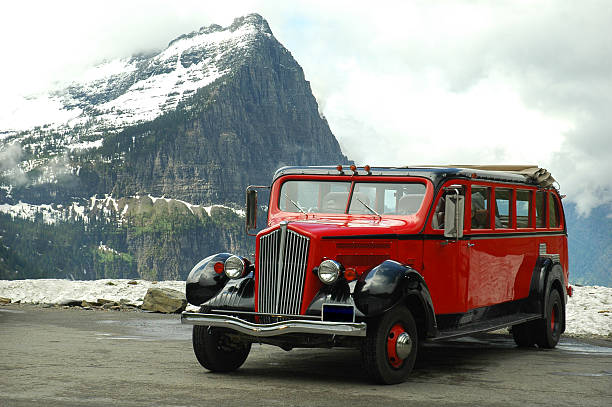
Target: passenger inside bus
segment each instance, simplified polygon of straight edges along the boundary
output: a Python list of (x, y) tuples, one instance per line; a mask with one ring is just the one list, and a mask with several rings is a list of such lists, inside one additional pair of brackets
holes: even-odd
[[(481, 191), (477, 190), (472, 193), (471, 200), (471, 225), (472, 229), (487, 229), (490, 227), (488, 206), (485, 197)], [(477, 188), (473, 188), (473, 192), (474, 190)]]

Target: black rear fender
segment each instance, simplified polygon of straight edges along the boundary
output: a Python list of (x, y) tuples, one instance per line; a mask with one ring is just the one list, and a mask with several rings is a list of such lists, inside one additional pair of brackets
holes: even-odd
[[(567, 302), (567, 293), (566, 284), (563, 271), (561, 264), (548, 257), (539, 257), (534, 268), (531, 281), (529, 298), (527, 304), (527, 312), (539, 313), (544, 315), (545, 305), (552, 289), (558, 290), (564, 306)], [(562, 332), (565, 330), (565, 321), (563, 321)]]

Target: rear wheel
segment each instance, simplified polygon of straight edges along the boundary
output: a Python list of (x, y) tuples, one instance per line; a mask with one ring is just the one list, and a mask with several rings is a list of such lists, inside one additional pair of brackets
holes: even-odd
[(546, 348), (550, 349), (555, 347), (558, 343), (560, 339), (562, 328), (565, 322), (565, 311), (559, 292), (555, 289), (550, 291), (546, 305), (545, 312), (545, 318), (538, 321), (538, 325), (536, 342), (540, 348)]
[(530, 321), (518, 325), (512, 326), (511, 330), (513, 338), (517, 346), (522, 347), (533, 347), (536, 342), (536, 326), (534, 325), (534, 321)]
[(416, 359), (418, 343), (417, 327), (411, 312), (402, 305), (394, 308), (378, 319), (368, 323), (367, 334), (363, 344), (362, 355), (364, 366), (369, 376), (375, 381), (382, 384), (394, 384), (403, 382), (408, 376), (412, 370)]
[(194, 325), (193, 330), (192, 339), (194, 352), (199, 363), (207, 369), (213, 372), (230, 372), (239, 368), (245, 361), (251, 349), (251, 343), (238, 341), (232, 338), (226, 330), (204, 326)]

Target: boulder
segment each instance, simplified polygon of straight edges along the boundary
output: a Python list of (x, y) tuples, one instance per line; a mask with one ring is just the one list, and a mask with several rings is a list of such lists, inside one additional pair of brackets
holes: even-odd
[(156, 312), (167, 313), (178, 313), (185, 310), (187, 303), (184, 293), (180, 291), (166, 288), (149, 288), (144, 298), (142, 309)]
[(63, 297), (65, 298), (60, 298), (54, 302), (58, 305), (63, 306), (81, 306), (82, 302), (82, 300), (78, 300), (73, 298), (67, 297)]
[(0, 304), (7, 304), (11, 303), (11, 299), (10, 298), (0, 297)]

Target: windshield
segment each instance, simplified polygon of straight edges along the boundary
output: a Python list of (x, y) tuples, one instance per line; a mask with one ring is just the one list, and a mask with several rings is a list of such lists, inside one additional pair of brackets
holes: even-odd
[[(416, 182), (402, 183), (358, 182), (322, 181), (303, 181), (289, 180), (282, 185), (279, 200), (279, 207), (282, 211), (291, 212), (318, 213), (337, 213), (383, 215), (411, 215), (418, 211), (424, 199), (426, 188), (425, 184)], [(354, 188), (351, 201), (349, 204), (350, 188)]]

